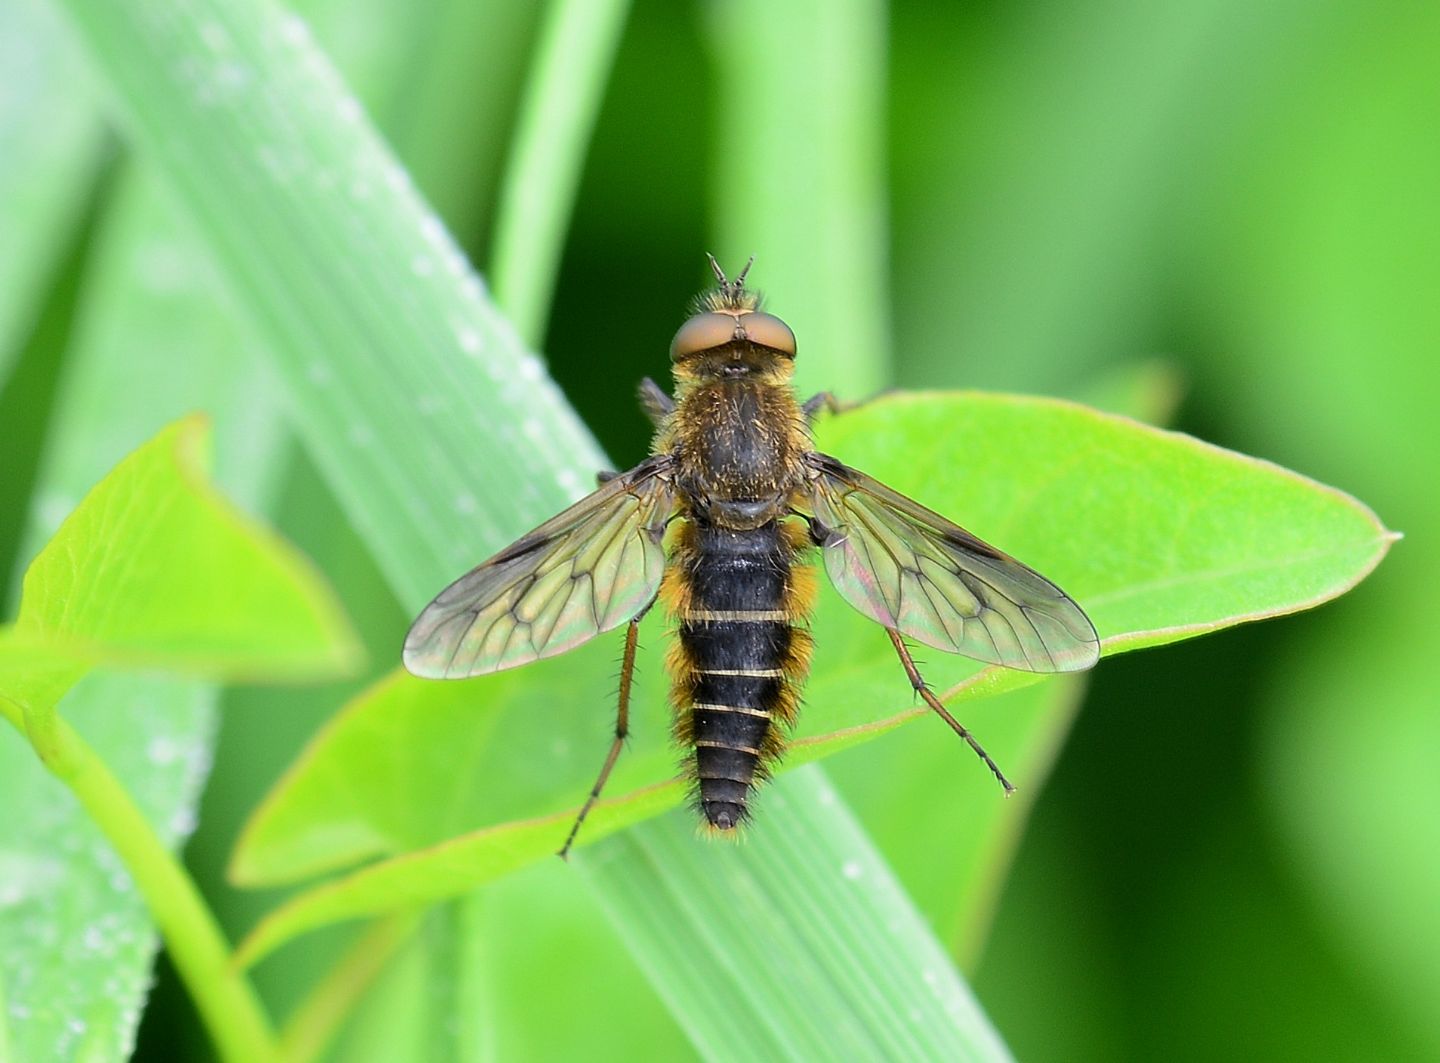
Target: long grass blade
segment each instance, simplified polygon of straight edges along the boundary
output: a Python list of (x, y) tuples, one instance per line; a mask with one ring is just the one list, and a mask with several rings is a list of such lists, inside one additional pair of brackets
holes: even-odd
[(610, 915), (624, 928), (632, 951), (701, 1052), (711, 1059), (815, 1059), (1004, 1060), (1010, 1054), (956, 972), (953, 964), (838, 794), (816, 767), (792, 771), (765, 794), (765, 821), (736, 845), (697, 845), (692, 817), (671, 815), (594, 847), (582, 864)]
[(178, 10), (153, 0), (94, 5), (66, 1), (95, 61), (114, 87), (126, 127), (188, 204), (235, 289), (263, 330), (275, 371), (289, 396), (293, 424), (406, 605), (417, 607), (474, 560), (579, 494), (603, 461), (592, 439), (498, 311), (437, 217), (427, 207), (299, 18), (269, 6), (204, 2)]
[(496, 298), (527, 343), (539, 344), (548, 315), (566, 225), (579, 182), (583, 160), (630, 0), (562, 0), (548, 6), (533, 68), (526, 90), (502, 188), (491, 265)]

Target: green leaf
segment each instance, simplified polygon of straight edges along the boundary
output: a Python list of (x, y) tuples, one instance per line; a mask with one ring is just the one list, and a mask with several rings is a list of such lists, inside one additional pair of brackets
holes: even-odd
[(329, 589), (301, 556), (272, 533), (233, 508), (207, 481), (208, 425), (195, 416), (172, 425), (119, 464), (81, 503), (27, 570), (17, 622), (0, 631), (0, 661), (7, 663), (0, 690), (19, 701), (46, 708), (89, 667), (157, 668), (209, 677), (292, 679), (341, 674), (355, 664), (356, 642)]
[[(892, 396), (835, 418), (822, 432), (821, 446), (949, 515), (1058, 580), (1090, 611), (1109, 654), (1310, 607), (1347, 590), (1377, 564), (1393, 538), (1364, 506), (1344, 494), (1267, 463), (1066, 402), (977, 394)], [(353, 703), (319, 738), (258, 812), (238, 848), (233, 873), (248, 883), (284, 881), (378, 855), (403, 854), (298, 896), (263, 922), (242, 949), (251, 961), (298, 932), (333, 921), (448, 896), (555, 852), (600, 757), (614, 647), (593, 643), (566, 657), (467, 683), (432, 683), (397, 674)], [(827, 594), (815, 619), (816, 666), (788, 767), (821, 757), (919, 717), (889, 645), (874, 625)], [(647, 652), (632, 744), (580, 839), (584, 844), (681, 801), (666, 733), (656, 623), (647, 621)], [(934, 655), (925, 666), (955, 704), (1037, 682), (1043, 678)], [(1051, 754), (1022, 717), (1000, 720), (983, 705), (967, 706), (964, 718), (1003, 763), (1030, 765)], [(563, 718), (579, 702), (592, 718), (593, 745), (580, 744)], [(973, 800), (997, 799), (987, 773), (971, 769)]]
[[(1014, 858), (1077, 715), (1089, 683), (1089, 675), (1065, 677), (1006, 693), (984, 705), (986, 741), (1007, 749), (1005, 769), (1026, 783), (1010, 801), (995, 802), (992, 794), (979, 792), (974, 774), (955, 770), (954, 749), (935, 728), (939, 723), (899, 729), (866, 747), (864, 754), (840, 757), (826, 764), (826, 772), (857, 813), (918, 906), (968, 975), (976, 971)], [(1183, 390), (1174, 368), (1156, 361), (1127, 366), (1090, 383), (1085, 390), (1085, 404), (1162, 426), (1169, 418)], [(956, 810), (964, 808), (963, 829), (957, 832)]]

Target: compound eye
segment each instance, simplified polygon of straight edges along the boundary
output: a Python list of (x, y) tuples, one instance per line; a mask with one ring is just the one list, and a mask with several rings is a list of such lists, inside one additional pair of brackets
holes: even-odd
[(749, 340), (754, 344), (774, 351), (793, 359), (796, 353), (796, 340), (792, 331), (784, 321), (770, 314), (756, 312), (745, 315), (741, 320), (741, 324)]
[(670, 347), (671, 361), (678, 361), (703, 352), (726, 345), (734, 340), (736, 331), (736, 318), (731, 315), (710, 312), (697, 314), (688, 319), (677, 332)]

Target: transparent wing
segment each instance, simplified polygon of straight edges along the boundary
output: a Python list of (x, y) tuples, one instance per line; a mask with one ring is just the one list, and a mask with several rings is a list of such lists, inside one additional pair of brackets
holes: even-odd
[(404, 666), (415, 675), (432, 678), (460, 678), (506, 669), (570, 650), (598, 634), (629, 621), (648, 605), (658, 589), (665, 561), (661, 537), (675, 499), (667, 473), (671, 459), (657, 456), (620, 475), (451, 584), (422, 611), (405, 638)]
[(1088, 669), (1099, 657), (1098, 637), (1088, 617), (1070, 597), (1041, 575), (916, 502), (828, 456), (812, 453), (806, 457), (811, 473), (810, 494), (827, 572), (840, 594), (860, 612), (928, 646), (1035, 673)]

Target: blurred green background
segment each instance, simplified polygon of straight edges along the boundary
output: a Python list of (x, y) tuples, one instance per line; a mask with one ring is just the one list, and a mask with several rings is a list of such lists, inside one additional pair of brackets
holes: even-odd
[[(991, 1017), (1020, 1059), (1419, 1059), (1440, 1057), (1440, 714), (1431, 676), (1435, 620), (1421, 597), (1440, 580), (1436, 354), (1440, 354), (1440, 8), (1426, 3), (1171, 1), (1146, 5), (1060, 2), (1043, 5), (894, 3), (877, 15), (888, 72), (885, 157), (892, 382), (905, 387), (974, 387), (1079, 396), (1146, 363), (1167, 366), (1180, 390), (1172, 425), (1354, 492), (1408, 539), (1359, 590), (1319, 612), (1104, 663), (1036, 811), (972, 981)], [(0, 107), (0, 426), (0, 571), (16, 574), (64, 501), (45, 485), (61, 455), (84, 450), (97, 475), (140, 438), (87, 430), (75, 382), (101, 354), (123, 365), (128, 348), (96, 330), (137, 270), (161, 281), (138, 337), (173, 348), (180, 373), (187, 344), (218, 342), (203, 306), (224, 296), (183, 257), (172, 206), (83, 92), (85, 60), (37, 0), (5, 0)], [(629, 463), (649, 441), (632, 399), (636, 379), (664, 372), (664, 340), (701, 282), (717, 209), (729, 197), (717, 128), (774, 103), (734, 76), (759, 25), (733, 23), (730, 4), (634, 3), (599, 111), (543, 346), (551, 372), (612, 456)], [(538, 20), (529, 4), (316, 2), (297, 5), (477, 266), (485, 271), (508, 139)], [(617, 1055), (685, 1053), (683, 1038), (618, 944), (589, 950), (583, 973), (559, 955), (534, 955), (520, 931), (496, 946), (496, 980), (512, 983), (510, 1052), (540, 1057), (595, 1048), (594, 1022), (621, 1032), (599, 1040)], [(187, 855), (234, 935), (271, 902), (228, 890), (220, 873), (243, 816), (352, 686), (328, 692), (227, 692), (214, 770)], [(305, 456), (296, 451), (281, 482), (255, 485), (280, 527), (324, 566), (369, 638), (376, 675), (387, 668), (405, 619)], [(182, 1037), (204, 1058), (188, 1005), (165, 970), (141, 1031), (139, 1059), (171, 1058)], [(835, 760), (835, 774), (863, 773), (918, 737), (905, 730)], [(308, 976), (299, 956), (261, 981), (277, 997)], [(575, 941), (609, 933), (594, 910), (572, 908)], [(563, 1002), (524, 994), (563, 972), (576, 991)], [(797, 326), (811, 381), (823, 381), (825, 357)], [(762, 289), (768, 234), (747, 234)], [(549, 872), (500, 889), (555, 889)]]

